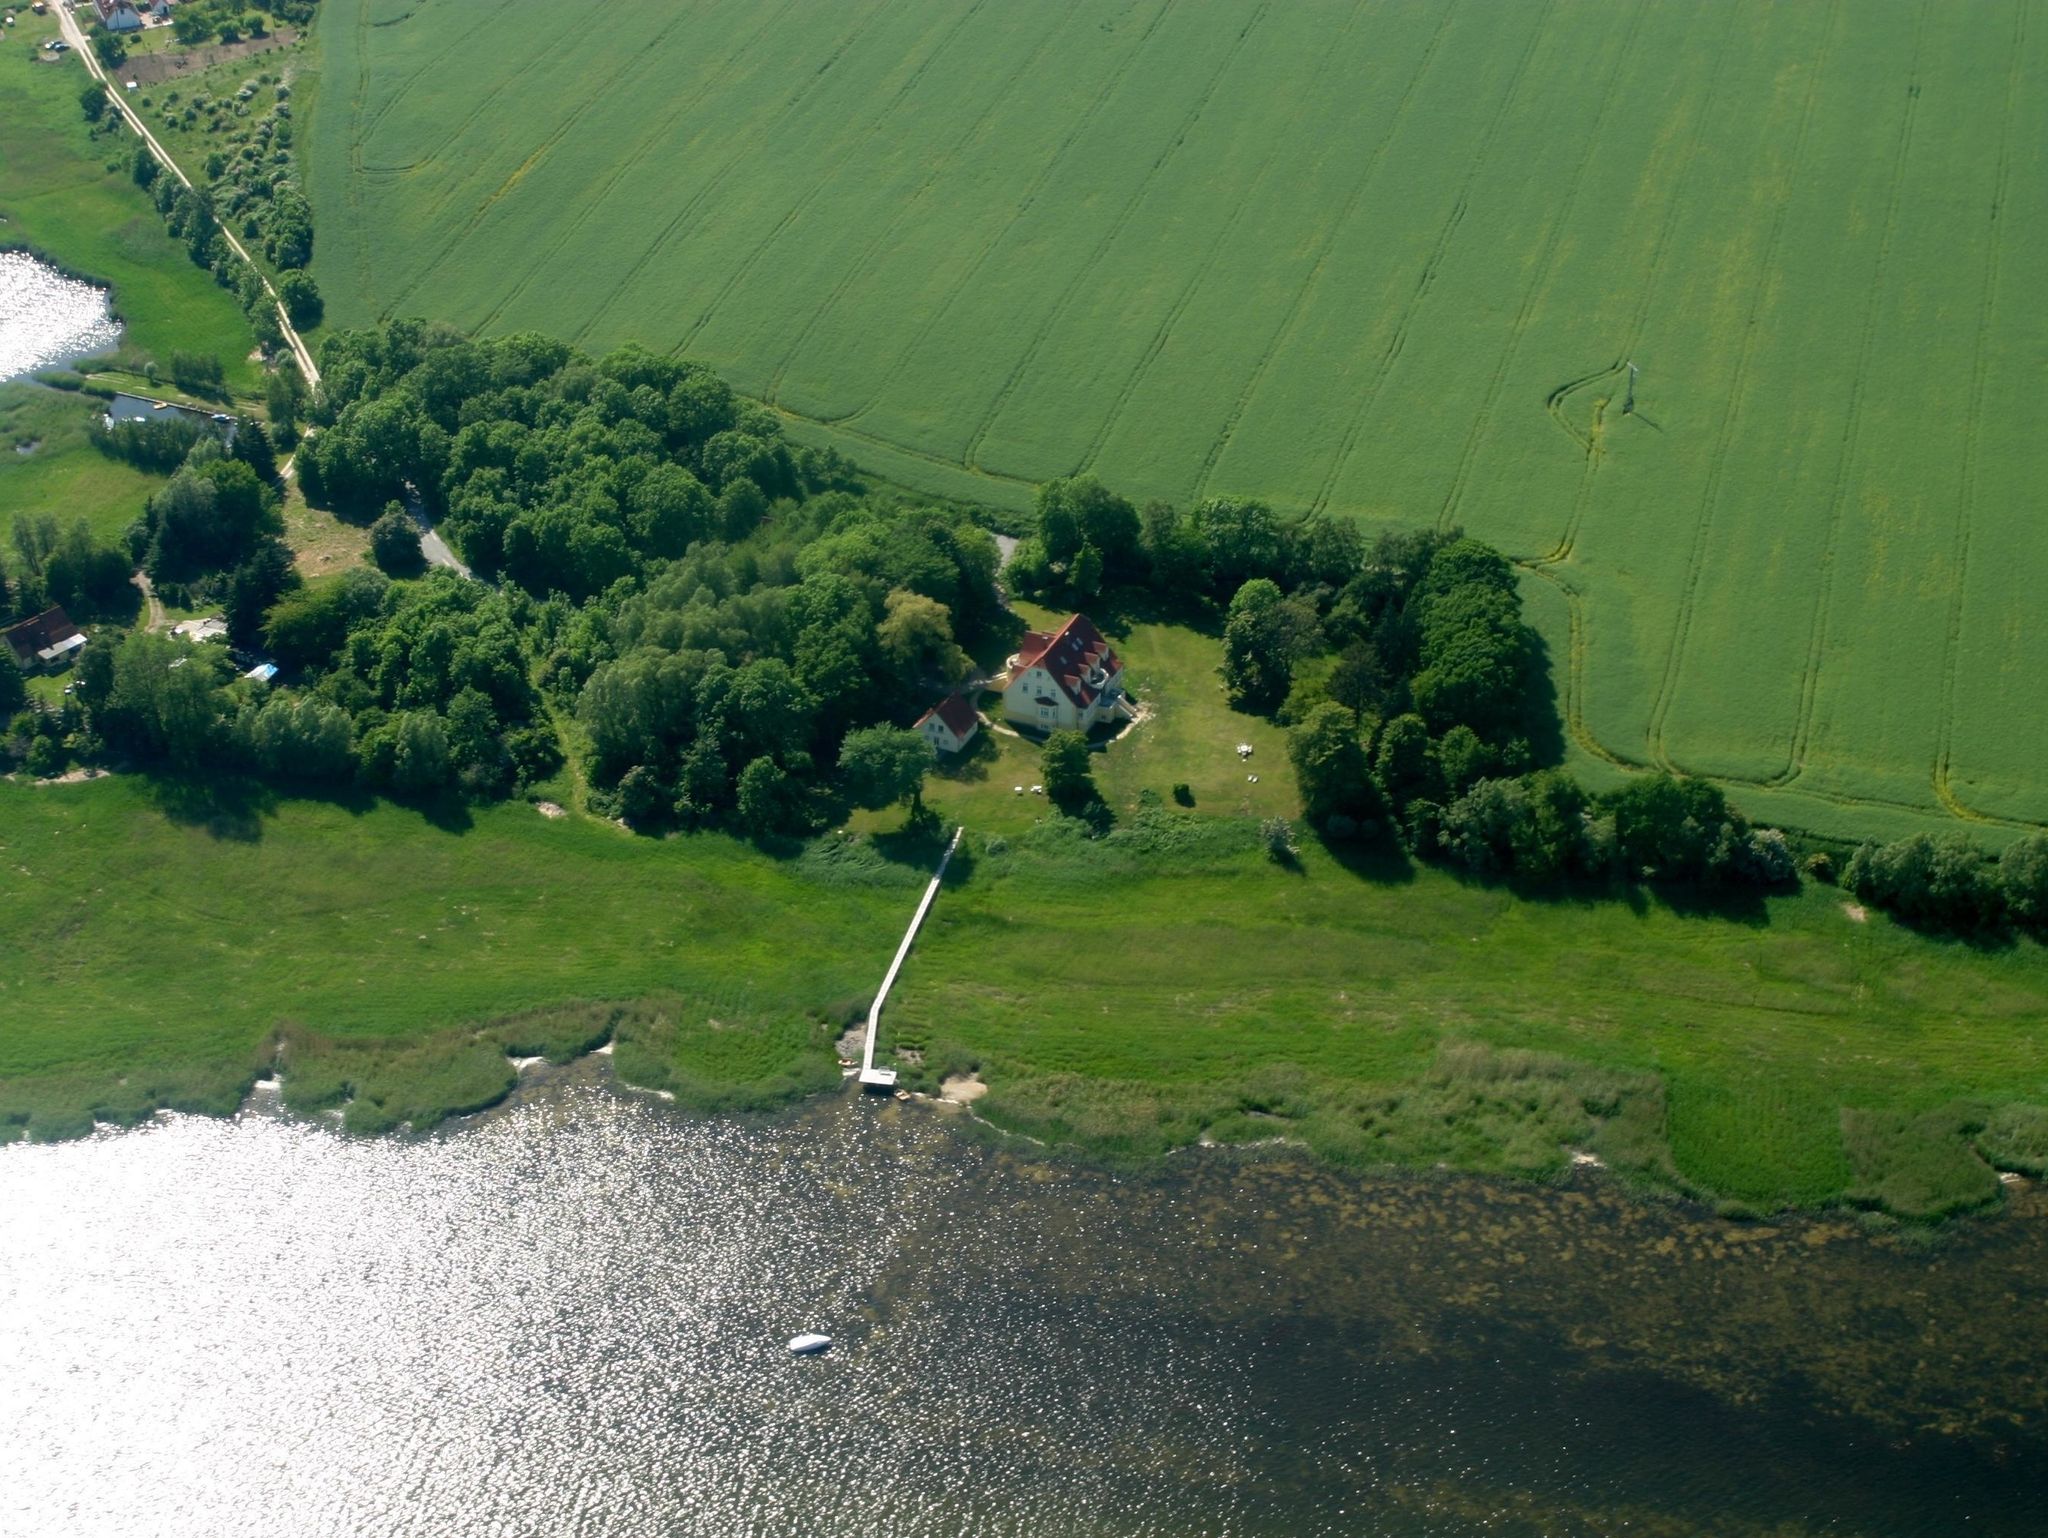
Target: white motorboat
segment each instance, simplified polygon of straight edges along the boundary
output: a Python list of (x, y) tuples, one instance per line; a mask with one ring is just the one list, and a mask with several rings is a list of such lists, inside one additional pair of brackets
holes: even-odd
[(796, 1355), (812, 1355), (819, 1354), (829, 1349), (832, 1344), (832, 1338), (828, 1335), (817, 1333), (803, 1333), (792, 1337), (788, 1343), (789, 1352)]

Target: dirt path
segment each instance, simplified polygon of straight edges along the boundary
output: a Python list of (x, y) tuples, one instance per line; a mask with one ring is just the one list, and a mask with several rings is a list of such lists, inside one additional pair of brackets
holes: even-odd
[(139, 589), (145, 601), (147, 619), (145, 629), (151, 633), (161, 632), (167, 625), (166, 611), (154, 591), (152, 582), (145, 572), (139, 570), (131, 576), (130, 583)]
[[(144, 142), (159, 163), (189, 189), (193, 183), (128, 104), (118, 82), (111, 80), (91, 48), (90, 42), (64, 0), (54, 0), (53, 7), (66, 41), (83, 62), (91, 76), (106, 87), (109, 99), (125, 120)], [(257, 273), (273, 303), (280, 329), (309, 388), (317, 389), (321, 378), (311, 355), (293, 326), (267, 275), (253, 261), (244, 245), (226, 225), (221, 225), (220, 234), (241, 261)]]

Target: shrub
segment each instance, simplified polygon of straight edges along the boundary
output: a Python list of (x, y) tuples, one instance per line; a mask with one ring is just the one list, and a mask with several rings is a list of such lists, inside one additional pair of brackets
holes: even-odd
[(1055, 804), (1069, 808), (1094, 798), (1096, 793), (1090, 770), (1089, 746), (1086, 737), (1078, 731), (1055, 731), (1045, 743), (1041, 756), (1041, 773), (1046, 794)]
[(1809, 855), (1804, 863), (1806, 873), (1815, 880), (1824, 884), (1832, 884), (1836, 881), (1838, 873), (1832, 856), (1826, 851), (1816, 851)]
[(1286, 818), (1270, 817), (1261, 822), (1261, 840), (1269, 859), (1276, 863), (1290, 866), (1298, 863), (1299, 855), (1292, 826)]
[(1194, 803), (1194, 796), (1188, 783), (1183, 781), (1174, 783), (1171, 793), (1176, 804), (1185, 807), (1192, 807)]
[(370, 529), (370, 554), (378, 568), (391, 577), (417, 576), (426, 565), (419, 532), (401, 507), (396, 502), (389, 504)]
[(1885, 845), (1866, 843), (1858, 848), (1843, 874), (1843, 885), (1857, 897), (1912, 922), (1956, 929), (1973, 929), (1996, 923), (2003, 915), (2003, 894), (1981, 850), (1955, 834), (1937, 839), (1924, 833)]
[(319, 325), (324, 316), (324, 301), (313, 278), (303, 271), (294, 270), (283, 273), (278, 286), (279, 296), (294, 327), (307, 330)]
[(1998, 883), (2006, 910), (2016, 922), (2033, 928), (2048, 924), (2048, 835), (2035, 833), (2009, 846), (1998, 862)]

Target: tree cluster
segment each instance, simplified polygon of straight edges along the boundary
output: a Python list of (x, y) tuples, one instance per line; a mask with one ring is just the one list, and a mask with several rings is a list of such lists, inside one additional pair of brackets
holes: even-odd
[[(373, 784), (420, 788), (438, 762), (428, 718), (439, 718), (450, 740), (444, 776), (480, 793), (531, 778), (522, 744), (544, 695), (585, 734), (594, 805), (641, 827), (727, 825), (760, 834), (803, 830), (858, 805), (913, 800), (932, 753), (904, 724), (972, 668), (963, 645), (981, 640), (997, 620), (994, 541), (961, 513), (862, 495), (842, 460), (787, 444), (776, 419), (700, 367), (627, 347), (595, 361), (530, 333), (476, 343), (450, 330), (402, 321), (324, 340), (324, 394), (307, 412), (319, 429), (299, 451), (300, 478), (310, 500), (372, 526), (373, 557), (393, 576), (416, 572), (420, 552), (406, 503), (426, 512), (478, 573), (495, 580), (492, 685), (483, 682), (448, 595), (490, 591), (438, 573), (370, 600), (367, 572), (282, 596), (264, 627), (270, 653), (351, 718), (360, 775)], [(433, 626), (415, 623), (416, 591), (436, 591)], [(498, 758), (463, 748), (494, 736), (505, 748)], [(487, 722), (466, 689), (490, 704)]]
[[(10, 551), (0, 552), (0, 625), (31, 616), (53, 605), (62, 607), (76, 621), (120, 617), (132, 612), (138, 596), (130, 584), (130, 563), (124, 550), (99, 544), (82, 518), (61, 529), (55, 516), (18, 516), (13, 526)], [(0, 656), (0, 667), (12, 674), (11, 659)]]
[(1888, 844), (1864, 843), (1853, 854), (1842, 872), (1842, 885), (1860, 899), (1923, 927), (1960, 932), (1993, 931), (2007, 925), (2041, 932), (2048, 931), (2048, 834), (2035, 833), (2016, 841), (1995, 858), (1961, 835), (1915, 835)]

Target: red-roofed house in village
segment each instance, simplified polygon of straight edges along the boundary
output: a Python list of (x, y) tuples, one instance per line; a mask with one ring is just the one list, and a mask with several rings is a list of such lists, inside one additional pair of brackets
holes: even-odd
[(16, 664), (26, 671), (60, 667), (70, 662), (86, 644), (86, 639), (61, 607), (53, 607), (40, 614), (0, 631), (0, 636)]
[(974, 706), (961, 694), (949, 695), (925, 713), (916, 724), (916, 728), (939, 753), (957, 753), (975, 737), (980, 727), (980, 717)]
[(1122, 662), (1099, 631), (1084, 615), (1074, 614), (1055, 633), (1029, 632), (1010, 662), (1009, 681), (1004, 690), (1004, 715), (1014, 723), (1047, 732), (1063, 729), (1087, 731), (1100, 722), (1115, 719), (1124, 703)]

